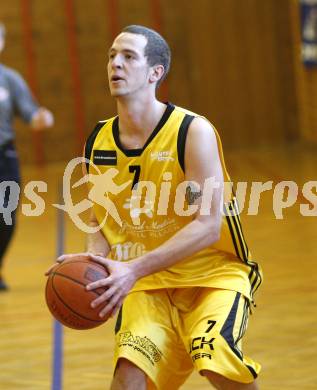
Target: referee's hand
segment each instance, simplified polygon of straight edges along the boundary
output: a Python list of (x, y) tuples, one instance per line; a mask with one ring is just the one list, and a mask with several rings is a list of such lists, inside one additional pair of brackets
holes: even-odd
[(33, 115), (31, 121), (31, 127), (35, 130), (42, 130), (49, 127), (52, 127), (54, 123), (54, 117), (51, 111), (43, 107), (40, 107)]

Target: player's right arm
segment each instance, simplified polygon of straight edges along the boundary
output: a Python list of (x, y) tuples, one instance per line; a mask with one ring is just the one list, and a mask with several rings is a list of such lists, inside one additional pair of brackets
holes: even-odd
[[(84, 255), (88, 256), (91, 255), (95, 255), (99, 256), (106, 257), (110, 251), (110, 246), (101, 229), (93, 233), (87, 233), (87, 241), (86, 245), (87, 251), (82, 253), (64, 254), (58, 257), (57, 262), (59, 263), (65, 260), (69, 260), (75, 258), (79, 255)], [(90, 214), (88, 225), (91, 227), (97, 227), (99, 224), (95, 215), (95, 214), (92, 208)], [(86, 162), (82, 162), (82, 166), (83, 178), (87, 173)], [(56, 265), (56, 263), (46, 271), (45, 275), (48, 275), (51, 271)]]
[[(76, 258), (80, 255), (87, 256), (99, 256), (106, 257), (110, 251), (110, 247), (106, 239), (101, 230), (96, 231), (98, 232), (92, 233), (87, 233), (87, 250), (86, 252), (67, 254), (63, 254), (57, 258), (57, 262), (46, 271), (45, 274), (47, 277), (57, 264), (62, 262), (66, 260), (71, 260), (72, 258)], [(90, 226), (94, 227), (98, 226), (98, 222), (93, 211), (91, 211), (89, 222)]]
[[(94, 255), (98, 254), (104, 257), (106, 257), (110, 251), (110, 247), (108, 242), (105, 237), (101, 229), (94, 233), (87, 233), (87, 252)], [(100, 226), (94, 212), (91, 208), (89, 223), (89, 226), (94, 227)], [(88, 174), (85, 160), (83, 161), (82, 166), (83, 177)], [(85, 152), (86, 144), (83, 151), (83, 155), (85, 158)]]
[[(108, 257), (107, 256), (110, 251), (110, 247), (101, 229), (94, 233), (88, 233), (87, 238), (87, 252), (94, 255), (99, 255), (104, 257)], [(99, 224), (96, 217), (92, 209), (91, 211), (89, 225), (92, 227), (97, 227)]]
[[(101, 229), (93, 233), (88, 233), (87, 236), (87, 246), (86, 244), (87, 252), (84, 254), (88, 255), (91, 254), (106, 257), (110, 251), (110, 247), (108, 242), (105, 237)], [(90, 214), (88, 225), (91, 227), (98, 227), (99, 223), (92, 208)], [(63, 261), (67, 259), (72, 259), (70, 258), (75, 257), (79, 254), (64, 254), (58, 258), (58, 261)], [(82, 169), (83, 177), (88, 174), (85, 160), (82, 164)], [(85, 146), (83, 156), (85, 157)]]

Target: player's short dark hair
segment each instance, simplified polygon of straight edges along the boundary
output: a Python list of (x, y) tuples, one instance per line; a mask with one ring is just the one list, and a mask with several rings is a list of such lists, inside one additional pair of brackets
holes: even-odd
[(157, 83), (157, 88), (166, 77), (170, 67), (171, 59), (171, 53), (169, 45), (166, 41), (160, 34), (153, 30), (149, 28), (139, 25), (130, 25), (121, 30), (124, 32), (135, 34), (143, 35), (147, 40), (147, 42), (144, 53), (147, 59), (150, 66), (158, 65), (163, 65), (164, 69), (163, 75)]

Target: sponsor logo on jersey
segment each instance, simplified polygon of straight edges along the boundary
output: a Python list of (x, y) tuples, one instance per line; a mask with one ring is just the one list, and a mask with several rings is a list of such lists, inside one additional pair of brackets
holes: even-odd
[(177, 223), (175, 218), (166, 218), (163, 222), (159, 223), (156, 221), (151, 221), (149, 224), (144, 221), (140, 225), (135, 225), (123, 219), (122, 225), (119, 230), (119, 234), (132, 234), (139, 238), (152, 237), (158, 238), (171, 234), (175, 233), (180, 227)]
[(145, 336), (143, 337), (133, 334), (130, 331), (119, 333), (119, 344), (118, 342), (119, 347), (128, 346), (139, 352), (147, 358), (151, 363), (153, 365), (161, 359), (162, 353), (154, 342)]
[(151, 152), (151, 158), (152, 160), (163, 161), (174, 161), (174, 157), (172, 157), (172, 152), (170, 151), (153, 151), (155, 152)]
[(127, 241), (129, 242), (119, 243), (115, 244), (111, 246), (111, 250), (112, 258), (115, 260), (121, 261), (125, 261), (131, 259), (141, 256), (146, 253), (146, 248), (144, 244), (140, 242), (135, 242)]
[(94, 150), (93, 153), (93, 163), (96, 165), (108, 165), (106, 166), (113, 165), (117, 165), (117, 152), (114, 150)]
[[(189, 351), (192, 356), (191, 355), (192, 359), (193, 362), (198, 359), (204, 359), (208, 358), (210, 361), (212, 358), (212, 353), (214, 350), (214, 346), (213, 344), (215, 340), (215, 337), (210, 337), (210, 335), (207, 335), (213, 328), (216, 324), (216, 321), (212, 320), (208, 320), (207, 323), (207, 328), (204, 336), (194, 337), (191, 341), (189, 347)], [(200, 350), (199, 352), (196, 350)]]

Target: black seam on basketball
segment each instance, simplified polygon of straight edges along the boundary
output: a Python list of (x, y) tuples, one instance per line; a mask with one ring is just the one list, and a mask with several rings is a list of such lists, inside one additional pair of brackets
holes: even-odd
[[(59, 270), (66, 266), (70, 263), (78, 263), (87, 264), (87, 260), (78, 260), (74, 259), (72, 260), (68, 260), (67, 262), (63, 263), (60, 264), (58, 268)], [(98, 263), (92, 262), (91, 266), (92, 265), (93, 265), (100, 268), (99, 269), (104, 271), (105, 269), (102, 265)], [(68, 276), (61, 274), (58, 273), (60, 276), (63, 276), (72, 280), (80, 284), (82, 283), (78, 281), (74, 279), (73, 279), (69, 276)], [(92, 289), (91, 292), (93, 292), (97, 295), (99, 296), (102, 295)], [(53, 269), (52, 271), (53, 273), (57, 273)], [(82, 285), (86, 286), (83, 284), (82, 284)]]
[[(86, 284), (83, 283), (67, 275), (65, 275), (61, 273), (57, 272), (53, 272), (53, 275), (57, 275), (63, 277), (72, 281), (84, 287), (86, 287)], [(93, 290), (91, 290), (89, 291), (99, 296), (102, 295), (97, 292), (98, 291)]]
[(69, 306), (61, 297), (58, 292), (55, 288), (54, 283), (54, 278), (56, 274), (55, 272), (52, 276), (52, 287), (55, 293), (58, 298), (69, 310), (83, 319), (93, 322), (99, 323), (103, 323), (105, 321), (103, 320), (97, 320), (91, 319), (86, 317), (81, 314), (78, 313)]
[[(81, 263), (86, 264), (90, 261), (84, 260), (80, 260), (72, 259), (74, 260), (69, 260), (65, 262), (59, 264), (58, 269), (60, 269), (66, 266), (70, 263)], [(100, 264), (96, 262), (91, 261), (91, 265), (97, 266), (98, 267), (103, 270), (105, 270), (105, 267), (104, 267)], [(54, 272), (54, 268), (52, 271)]]

